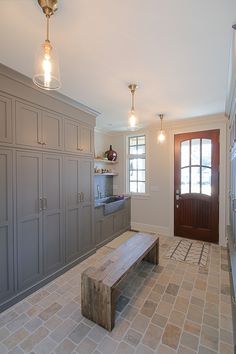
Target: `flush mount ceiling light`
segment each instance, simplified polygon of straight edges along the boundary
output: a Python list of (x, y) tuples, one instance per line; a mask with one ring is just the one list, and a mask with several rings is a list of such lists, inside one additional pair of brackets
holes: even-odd
[(138, 124), (138, 120), (135, 114), (134, 99), (135, 91), (138, 86), (135, 84), (131, 84), (127, 87), (130, 89), (132, 97), (131, 102), (131, 109), (129, 115), (129, 127), (131, 130), (135, 130), (137, 128)]
[(165, 140), (166, 139), (164, 129), (163, 131), (162, 123), (164, 115), (162, 114), (160, 114), (158, 115), (161, 121), (161, 127), (159, 132), (158, 133), (157, 140), (159, 143), (163, 143)]
[(61, 86), (60, 78), (59, 65), (55, 49), (55, 47), (52, 47), (51, 43), (49, 39), (49, 22), (50, 18), (54, 13), (57, 9), (57, 0), (37, 0), (44, 13), (46, 17), (47, 22), (46, 33), (46, 38), (45, 42), (41, 45), (39, 50), (36, 54), (33, 81), (37, 86), (43, 89), (50, 90), (58, 90)]

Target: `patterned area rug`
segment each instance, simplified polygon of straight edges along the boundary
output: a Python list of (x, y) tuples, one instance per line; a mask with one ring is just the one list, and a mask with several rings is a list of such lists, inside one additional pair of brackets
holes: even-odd
[(192, 241), (186, 240), (180, 240), (175, 243), (166, 254), (166, 258), (174, 259), (175, 260), (201, 266), (206, 266), (208, 257), (209, 249), (210, 245), (203, 242)]

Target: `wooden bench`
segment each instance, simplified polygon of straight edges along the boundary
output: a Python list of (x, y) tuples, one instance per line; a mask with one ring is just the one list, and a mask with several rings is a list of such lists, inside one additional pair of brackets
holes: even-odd
[(81, 299), (82, 315), (110, 331), (113, 329), (115, 321), (115, 300), (116, 302), (115, 290), (117, 286), (136, 265), (143, 259), (152, 263), (157, 264), (159, 263), (159, 238), (153, 234), (137, 233), (105, 257), (102, 265), (95, 267), (90, 267), (82, 273), (81, 284)]

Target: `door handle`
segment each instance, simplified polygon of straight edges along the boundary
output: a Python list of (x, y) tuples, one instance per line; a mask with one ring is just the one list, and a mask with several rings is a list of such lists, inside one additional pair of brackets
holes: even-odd
[(77, 203), (78, 205), (81, 201), (81, 193), (77, 193)]

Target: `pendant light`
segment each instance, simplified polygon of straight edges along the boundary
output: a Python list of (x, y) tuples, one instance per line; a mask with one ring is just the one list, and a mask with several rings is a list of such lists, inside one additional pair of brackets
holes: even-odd
[(43, 89), (50, 90), (58, 90), (61, 86), (59, 67), (59, 64), (55, 49), (55, 47), (51, 45), (49, 38), (49, 22), (50, 18), (54, 13), (57, 9), (57, 0), (38, 0), (38, 2), (43, 11), (46, 16), (47, 23), (46, 32), (46, 39), (44, 43), (40, 47), (36, 54), (33, 81), (37, 86)]
[(164, 115), (163, 114), (159, 114), (159, 116), (161, 123), (161, 127), (159, 132), (158, 133), (157, 140), (159, 143), (163, 143), (164, 142), (166, 138), (165, 133), (162, 126), (162, 123)]
[(138, 124), (138, 120), (135, 114), (134, 99), (135, 91), (138, 86), (135, 84), (131, 84), (127, 87), (130, 89), (132, 97), (131, 102), (131, 108), (129, 116), (129, 127), (131, 130), (135, 130), (137, 128)]

